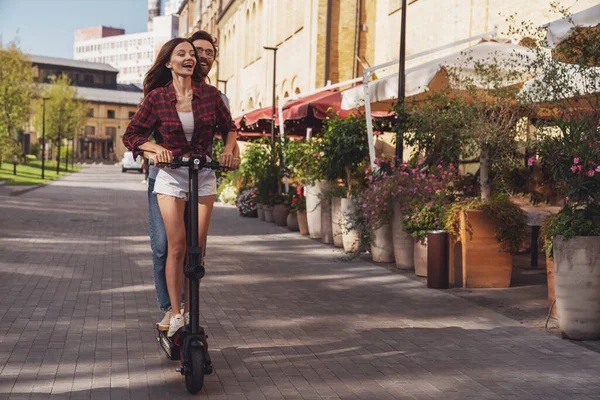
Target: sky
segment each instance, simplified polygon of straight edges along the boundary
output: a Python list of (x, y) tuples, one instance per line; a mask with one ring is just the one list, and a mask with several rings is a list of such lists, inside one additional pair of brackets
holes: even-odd
[(4, 44), (17, 39), (20, 50), (30, 54), (68, 58), (73, 58), (74, 29), (102, 25), (125, 29), (127, 34), (147, 31), (147, 0), (0, 0), (0, 38)]

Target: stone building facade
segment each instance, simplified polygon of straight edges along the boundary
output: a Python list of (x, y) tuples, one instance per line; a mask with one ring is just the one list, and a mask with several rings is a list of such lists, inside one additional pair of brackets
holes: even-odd
[[(276, 99), (296, 93), (304, 93), (324, 86), (327, 82), (336, 83), (360, 76), (363, 69), (397, 59), (399, 55), (401, 0), (184, 0), (180, 10), (180, 36), (186, 36), (198, 29), (206, 29), (218, 38), (219, 56), (211, 78), (229, 96), (233, 115), (256, 108), (270, 106), (272, 101), (273, 52), (265, 50), (262, 46), (277, 47)], [(516, 22), (529, 21), (537, 27), (561, 17), (550, 9), (551, 0), (408, 0), (406, 49), (407, 56), (488, 32), (496, 28), (499, 35), (506, 37), (509, 25), (506, 18), (514, 14)], [(460, 50), (466, 45), (423, 57), (408, 63), (408, 67)], [(571, 6), (574, 13), (597, 4), (597, 0), (581, 0), (567, 4), (562, 0), (563, 5)], [(398, 71), (396, 65), (379, 72), (379, 76)]]

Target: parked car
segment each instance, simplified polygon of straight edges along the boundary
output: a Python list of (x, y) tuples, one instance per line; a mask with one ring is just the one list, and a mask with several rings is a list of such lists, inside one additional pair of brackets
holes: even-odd
[(143, 171), (141, 166), (141, 162), (142, 158), (139, 155), (135, 160), (131, 151), (126, 151), (123, 156), (123, 158), (121, 161), (122, 168), (122, 172), (124, 173), (130, 170), (134, 170), (142, 173)]

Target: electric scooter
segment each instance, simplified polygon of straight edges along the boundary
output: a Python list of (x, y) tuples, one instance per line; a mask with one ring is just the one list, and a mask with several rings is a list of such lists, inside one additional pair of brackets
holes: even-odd
[(180, 359), (181, 366), (176, 370), (184, 375), (187, 389), (191, 394), (196, 394), (202, 389), (204, 382), (204, 375), (209, 375), (213, 372), (213, 368), (210, 356), (208, 352), (208, 336), (200, 325), (199, 302), (199, 284), (205, 273), (205, 269), (201, 262), (203, 251), (198, 242), (198, 173), (202, 168), (228, 170), (215, 162), (209, 161), (205, 156), (192, 155), (188, 158), (176, 159), (169, 163), (157, 163), (156, 165), (175, 169), (185, 167), (189, 168), (189, 198), (187, 210), (187, 262), (184, 267), (184, 274), (189, 281), (190, 320), (188, 325), (179, 329), (170, 339), (167, 335), (167, 331), (157, 329), (157, 339), (170, 361)]

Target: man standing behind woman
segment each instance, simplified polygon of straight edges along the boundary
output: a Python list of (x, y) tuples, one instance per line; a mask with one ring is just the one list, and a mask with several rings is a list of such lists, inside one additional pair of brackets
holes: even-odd
[[(171, 306), (173, 296), (169, 296), (166, 276), (168, 247), (167, 234), (161, 213), (158, 200), (154, 190), (159, 169), (151, 166), (148, 184), (149, 225), (152, 253), (154, 277), (157, 299), (160, 310), (165, 313), (163, 318), (158, 324), (159, 329), (167, 330), (173, 315), (179, 314), (179, 308), (183, 303), (174, 305), (175, 311)], [(202, 81), (206, 82), (208, 74), (211, 69), (217, 54), (217, 50), (214, 40), (210, 34), (204, 31), (197, 31), (190, 38), (196, 51), (197, 57), (197, 63)], [(220, 160), (221, 163), (230, 165), (234, 168), (239, 167), (239, 149), (235, 140), (235, 133), (227, 137), (227, 130), (217, 127), (225, 142), (234, 143), (233, 152), (226, 145), (226, 149)], [(159, 132), (154, 130), (155, 140), (159, 145), (163, 140)], [(210, 145), (205, 154), (212, 154), (212, 139)], [(221, 100), (228, 106), (227, 98), (221, 93)], [(183, 302), (183, 292), (180, 298)]]

